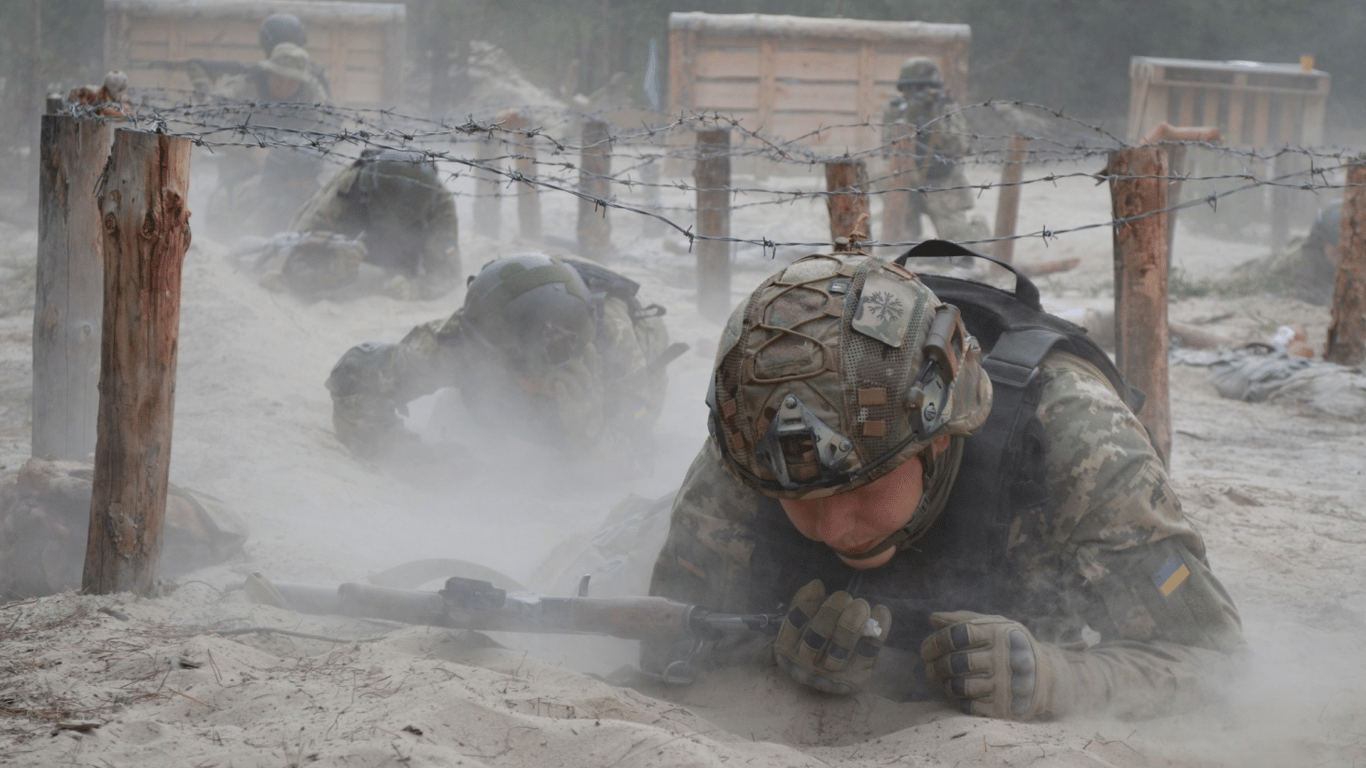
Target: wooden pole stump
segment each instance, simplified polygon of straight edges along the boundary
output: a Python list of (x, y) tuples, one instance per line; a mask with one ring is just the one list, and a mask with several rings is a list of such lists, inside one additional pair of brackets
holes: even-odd
[[(730, 134), (728, 129), (718, 128), (697, 131), (697, 158), (694, 174), (696, 193), (696, 234), (710, 238), (728, 238), (730, 234), (730, 203), (731, 191)], [(695, 244), (697, 264), (698, 307), (702, 315), (714, 320), (724, 321), (730, 313), (730, 243), (724, 240), (698, 239)]]
[(117, 130), (99, 201), (103, 219), (104, 297), (98, 424), (89, 533), (82, 585), (85, 593), (104, 594), (126, 590), (145, 596), (151, 591), (160, 554), (171, 451), (182, 265), (190, 240), (188, 201), (191, 140), (122, 129)]
[(40, 203), (33, 338), (33, 374), (31, 452), (34, 457), (51, 456), (60, 459), (84, 460), (95, 451), (103, 303), (102, 224), (95, 192), (108, 156), (114, 128), (106, 121), (62, 115), (44, 115), (41, 123)]
[(996, 210), (994, 234), (995, 241), (992, 245), (992, 254), (995, 258), (1008, 264), (1013, 262), (1014, 235), (1016, 234), (1025, 152), (1027, 145), (1027, 138), (1017, 136), (1011, 138), (1010, 145), (1002, 172), (1001, 183)]
[(580, 198), (578, 205), (577, 238), (580, 256), (595, 260), (603, 260), (611, 251), (611, 225), (607, 207), (600, 202), (609, 199), (611, 164), (608, 123), (598, 120), (588, 120), (583, 129), (579, 189), (587, 198)]
[(826, 198), (831, 238), (836, 250), (857, 250), (859, 241), (871, 240), (870, 209), (866, 164), (860, 160), (854, 160), (847, 157), (824, 162), (828, 194)]
[[(528, 140), (515, 146), (515, 168), (518, 174), (523, 180), (517, 185), (517, 199), (519, 235), (523, 240), (539, 243), (542, 239), (542, 223), (539, 190), (534, 183), (536, 175), (536, 164), (535, 151)], [(516, 110), (510, 110), (505, 113), (504, 126), (510, 131), (525, 131), (528, 122)]]
[(1169, 467), (1172, 438), (1169, 395), (1168, 351), (1169, 341), (1167, 306), (1168, 292), (1166, 215), (1160, 213), (1129, 221), (1124, 220), (1166, 208), (1168, 164), (1166, 152), (1159, 147), (1143, 146), (1112, 153), (1109, 167), (1114, 225), (1115, 315), (1116, 363), (1125, 378), (1148, 395), (1139, 416), (1165, 465)]
[(910, 138), (911, 126), (905, 123), (893, 123), (889, 129), (893, 135), (888, 162), (888, 187), (883, 196), (882, 241), (888, 243), (899, 243), (919, 237), (918, 218), (913, 228), (910, 219), (912, 208), (911, 192), (905, 188), (915, 167), (913, 143)]
[(501, 187), (499, 175), (493, 170), (483, 170), (497, 167), (502, 142), (490, 134), (479, 141), (477, 148), (476, 158), (482, 168), (476, 172), (475, 197), (473, 203), (474, 230), (475, 234), (497, 240), (500, 236), (501, 222)]
[(1350, 366), (1362, 365), (1366, 360), (1366, 156), (1350, 165), (1347, 170), (1347, 182), (1342, 209), (1338, 266), (1324, 357), (1327, 361)]

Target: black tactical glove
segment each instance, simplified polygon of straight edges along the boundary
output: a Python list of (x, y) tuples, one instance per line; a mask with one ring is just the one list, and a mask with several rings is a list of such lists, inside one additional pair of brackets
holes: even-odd
[(799, 682), (825, 692), (845, 695), (858, 692), (868, 684), (878, 654), (890, 632), (891, 614), (885, 606), (870, 607), (867, 601), (853, 598), (843, 590), (826, 597), (823, 582), (815, 579), (797, 592), (780, 629), (774, 648), (777, 664)]

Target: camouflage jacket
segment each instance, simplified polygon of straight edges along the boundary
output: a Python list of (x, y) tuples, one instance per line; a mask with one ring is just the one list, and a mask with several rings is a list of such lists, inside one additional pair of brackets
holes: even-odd
[(422, 204), (402, 207), (374, 203), (365, 199), (357, 183), (362, 170), (354, 165), (341, 171), (300, 208), (290, 225), (290, 230), (334, 233), (360, 239), (366, 250), (365, 262), (425, 283), (430, 282), (443, 289), (429, 291), (427, 295), (439, 295), (452, 287), (459, 277), (458, 222), (454, 197), (446, 188), (432, 189)]
[(406, 437), (394, 409), (446, 386), (459, 389), (472, 414), (487, 421), (487, 427), (571, 452), (586, 453), (612, 445), (626, 448), (642, 446), (662, 408), (667, 382), (665, 370), (647, 368), (668, 346), (667, 332), (659, 316), (633, 317), (626, 301), (608, 296), (601, 305), (597, 334), (580, 358), (557, 368), (549, 378), (532, 381), (521, 378), (463, 329), (463, 312), (413, 328), (399, 344), (383, 347), (376, 374), (357, 384), (347, 380), (339, 365), (328, 382), (334, 405), (333, 423), (339, 437), (357, 455), (379, 455)]
[[(1231, 599), (1208, 569), (1202, 537), (1186, 518), (1138, 421), (1095, 367), (1070, 353), (1055, 351), (1044, 360), (1042, 398), (1036, 412), (1043, 428), (1048, 501), (1005, 522), (1000, 551), (981, 552), (974, 567), (960, 567), (934, 580), (916, 572), (917, 562), (937, 563), (935, 528), (974, 518), (974, 510), (947, 508), (924, 539), (913, 544), (880, 569), (860, 572), (843, 565), (822, 545), (794, 534), (779, 506), (738, 481), (724, 466), (710, 441), (694, 462), (676, 499), (667, 541), (655, 564), (651, 593), (730, 611), (775, 611), (809, 578), (822, 578), (829, 586), (897, 603), (889, 646), (914, 654), (929, 629), (921, 623), (929, 611), (971, 610), (1005, 615), (1026, 625), (1042, 641), (1079, 649), (1084, 626), (1101, 636), (1087, 652), (1103, 662), (1107, 677), (1103, 700), (1088, 703), (1128, 717), (1165, 713), (1201, 702), (1210, 690), (1210, 679), (1242, 645), (1240, 620)], [(895, 695), (924, 695), (914, 682), (920, 670), (888, 669), (889, 665), (917, 666), (919, 659), (893, 653), (879, 659), (879, 675), (909, 680)], [(641, 658), (645, 669), (659, 664), (667, 650), (647, 647)], [(975, 481), (960, 474), (957, 483)]]
[[(890, 101), (884, 109), (882, 118), (883, 142), (894, 155), (905, 156), (907, 170), (914, 174), (915, 186), (930, 184), (940, 186), (959, 185), (957, 179), (966, 177), (957, 161), (967, 154), (969, 145), (966, 120), (954, 100), (939, 90), (926, 90), (900, 96)], [(898, 140), (909, 136), (909, 146), (894, 145)]]

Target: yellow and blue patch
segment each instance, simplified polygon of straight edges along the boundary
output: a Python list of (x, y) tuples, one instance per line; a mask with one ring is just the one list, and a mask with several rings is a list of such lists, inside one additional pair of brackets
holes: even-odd
[(1164, 597), (1168, 596), (1184, 582), (1190, 575), (1190, 570), (1178, 553), (1171, 556), (1151, 578)]

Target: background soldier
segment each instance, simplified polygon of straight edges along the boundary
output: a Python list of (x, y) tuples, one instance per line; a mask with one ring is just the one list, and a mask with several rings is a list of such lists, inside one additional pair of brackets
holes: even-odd
[(1338, 252), (1341, 223), (1341, 200), (1318, 209), (1313, 225), (1307, 235), (1289, 242), (1284, 251), (1244, 263), (1234, 268), (1231, 279), (1223, 288), (1223, 292), (1244, 295), (1264, 293), (1286, 296), (1317, 305), (1326, 305), (1332, 300), (1339, 261)]
[[(1077, 328), (1009, 294), (967, 281), (914, 275), (901, 266), (858, 254), (810, 255), (765, 281), (732, 316), (722, 337), (709, 394), (711, 438), (692, 466), (676, 499), (668, 539), (655, 564), (651, 593), (734, 612), (787, 611), (773, 650), (777, 664), (804, 685), (844, 695), (869, 686), (876, 662), (880, 691), (901, 698), (941, 692), (970, 714), (1019, 720), (1106, 710), (1124, 716), (1167, 714), (1209, 696), (1214, 674), (1242, 644), (1239, 618), (1230, 598), (1208, 568), (1203, 540), (1183, 515), (1160, 461), (1123, 397), (1133, 394), (1105, 355)], [(643, 646), (642, 669), (658, 672), (680, 652), (656, 643)], [(914, 257), (961, 257), (970, 251), (932, 240), (911, 252)], [(1088, 627), (1100, 636), (1089, 646), (1081, 631)], [(941, 302), (930, 284), (958, 305)]]
[(599, 266), (535, 253), (496, 259), (471, 280), (463, 307), (448, 318), (415, 327), (399, 344), (362, 344), (346, 352), (332, 371), (326, 385), (333, 397), (333, 421), (337, 436), (355, 455), (368, 458), (410, 455), (418, 437), (403, 427), (397, 414), (408, 402), (444, 387), (458, 387), (469, 412), (495, 434), (511, 434), (579, 456), (616, 446), (634, 452), (648, 450), (650, 429), (661, 411), (667, 382), (665, 365), (687, 347), (678, 343), (670, 348), (659, 305), (641, 306), (635, 282)]
[(436, 298), (450, 292), (459, 281), (458, 224), (454, 196), (441, 181), (434, 162), (420, 151), (366, 149), (356, 161), (340, 172), (297, 211), (289, 229), (305, 236), (287, 241), (269, 261), (265, 281), (276, 281), (290, 290), (313, 295), (348, 287), (359, 278), (363, 262), (379, 268), (385, 275), (384, 292), (399, 298)]
[[(300, 19), (295, 14), (277, 13), (266, 17), (258, 31), (258, 38), (263, 55), (268, 61), (278, 44), (288, 43), (304, 50), (307, 42), (307, 33)], [(219, 80), (249, 72), (255, 67), (231, 61), (195, 59), (187, 60), (187, 74), (197, 97), (202, 99), (220, 87)], [(323, 96), (322, 101), (330, 101), (330, 86), (324, 68), (317, 63), (309, 60), (308, 71), (321, 87)]]
[(956, 241), (985, 239), (988, 235), (986, 224), (979, 218), (967, 218), (973, 204), (973, 197), (960, 161), (969, 151), (966, 122), (955, 101), (945, 91), (938, 66), (928, 58), (914, 57), (903, 62), (897, 84), (901, 96), (890, 101), (883, 112), (883, 141), (894, 154), (893, 161), (901, 164), (902, 172), (891, 180), (894, 187), (954, 188), (924, 193), (911, 193), (905, 236), (911, 240), (921, 240), (921, 214), (929, 217), (939, 238)]

